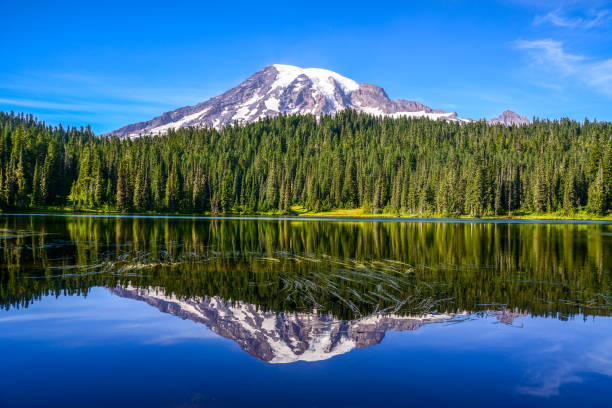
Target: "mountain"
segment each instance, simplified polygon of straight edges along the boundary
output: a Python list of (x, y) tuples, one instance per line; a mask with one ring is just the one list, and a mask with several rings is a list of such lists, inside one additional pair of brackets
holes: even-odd
[(517, 113), (510, 110), (506, 110), (496, 118), (492, 118), (486, 122), (492, 125), (499, 124), (508, 126), (515, 125), (519, 126), (522, 125), (526, 125), (530, 123), (529, 119), (527, 117), (518, 115)]
[(162, 134), (172, 128), (194, 126), (218, 128), (235, 123), (244, 124), (254, 122), (261, 118), (281, 114), (312, 114), (318, 116), (325, 114), (332, 114), (348, 108), (370, 114), (394, 117), (423, 117), (460, 122), (470, 122), (471, 120), (458, 117), (456, 113), (432, 109), (418, 102), (400, 99), (390, 100), (383, 88), (374, 85), (362, 84), (331, 71), (317, 68), (309, 68), (305, 69), (293, 66), (276, 64), (259, 71), (237, 86), (220, 95), (193, 106), (184, 107), (163, 114), (151, 120), (126, 126), (108, 133), (107, 136), (132, 137), (149, 134)]
[[(320, 315), (315, 312), (307, 313), (277, 313), (269, 311), (263, 311), (255, 305), (244, 302), (235, 302), (222, 299), (216, 296), (190, 299), (181, 299), (164, 294), (161, 289), (142, 289), (129, 287), (110, 289), (113, 294), (126, 298), (143, 301), (165, 313), (206, 325), (211, 330), (219, 335), (234, 341), (247, 353), (263, 361), (271, 363), (289, 363), (299, 361), (318, 361), (349, 352), (353, 349), (366, 347), (379, 344), (385, 336), (386, 331), (414, 331), (430, 323), (450, 321), (465, 317), (468, 313), (456, 314), (429, 314), (406, 316), (378, 314), (349, 321), (340, 320), (328, 315)], [(507, 311), (493, 311), (488, 314), (505, 324), (513, 324), (514, 318), (525, 315), (517, 312)]]
[(428, 323), (447, 321), (455, 318), (454, 314), (431, 314), (416, 316), (375, 315), (351, 321), (342, 321), (328, 315), (320, 315), (316, 313), (279, 313), (263, 311), (256, 306), (248, 303), (227, 301), (215, 296), (196, 299), (179, 299), (154, 289), (139, 289), (128, 287), (111, 289), (112, 293), (118, 296), (146, 302), (164, 312), (205, 325), (211, 330), (219, 335), (234, 341), (247, 353), (263, 361), (271, 363), (289, 363), (299, 361), (319, 361), (348, 352), (353, 349), (366, 347), (380, 343), (388, 330), (416, 330)]

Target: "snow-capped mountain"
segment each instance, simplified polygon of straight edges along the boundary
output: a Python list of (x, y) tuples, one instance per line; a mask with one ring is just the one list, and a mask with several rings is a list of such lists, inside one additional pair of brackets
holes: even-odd
[[(362, 348), (378, 344), (382, 341), (387, 331), (413, 331), (431, 323), (442, 322), (467, 318), (469, 313), (442, 313), (405, 316), (390, 314), (378, 314), (349, 321), (340, 320), (326, 314), (310, 313), (283, 313), (267, 312), (250, 303), (227, 301), (216, 296), (190, 299), (181, 299), (165, 294), (163, 290), (154, 288), (142, 289), (127, 286), (123, 288), (118, 287), (110, 289), (112, 293), (121, 297), (143, 301), (165, 313), (206, 325), (211, 330), (219, 335), (234, 341), (246, 352), (259, 359), (271, 363), (290, 363), (300, 361), (316, 361), (328, 359), (334, 356), (346, 353), (356, 348)], [(505, 324), (512, 324), (515, 318), (526, 315), (517, 311), (502, 310), (487, 312), (488, 315)]]
[(320, 315), (316, 313), (278, 313), (261, 311), (257, 306), (243, 302), (235, 302), (224, 300), (216, 296), (185, 300), (163, 294), (163, 289), (111, 288), (113, 294), (123, 297), (143, 301), (157, 308), (162, 312), (203, 324), (219, 335), (237, 342), (244, 351), (257, 358), (270, 363), (289, 363), (299, 361), (319, 361), (348, 352), (353, 349), (366, 347), (380, 343), (388, 330), (415, 330), (429, 323), (446, 321), (457, 317), (452, 314), (430, 314), (415, 316), (375, 315), (351, 321), (342, 321), (328, 315)]
[(392, 101), (382, 88), (374, 85), (362, 84), (331, 71), (317, 68), (303, 68), (279, 64), (266, 67), (237, 86), (222, 94), (197, 105), (184, 107), (161, 115), (149, 121), (129, 125), (106, 134), (121, 137), (132, 137), (150, 134), (162, 134), (173, 128), (196, 126), (217, 128), (235, 123), (243, 124), (250, 123), (267, 116), (275, 116), (281, 113), (292, 114), (311, 114), (315, 115), (332, 114), (348, 108), (371, 114), (395, 117), (424, 117), (449, 121), (468, 122), (472, 120), (458, 117), (456, 113), (432, 109), (418, 102), (400, 99)]

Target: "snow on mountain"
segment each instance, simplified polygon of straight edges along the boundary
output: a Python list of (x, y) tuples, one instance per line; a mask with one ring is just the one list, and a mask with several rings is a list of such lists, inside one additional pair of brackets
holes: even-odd
[(348, 108), (375, 115), (397, 117), (424, 117), (432, 119), (460, 122), (470, 122), (471, 120), (458, 117), (456, 113), (434, 110), (416, 101), (398, 100), (391, 100), (382, 88), (374, 85), (362, 84), (329, 70), (316, 68), (300, 68), (295, 66), (275, 64), (259, 71), (237, 86), (222, 94), (197, 105), (184, 107), (161, 115), (149, 121), (129, 125), (106, 134), (121, 137), (135, 137), (152, 134), (162, 134), (171, 129), (193, 126), (218, 128), (236, 123), (241, 124), (251, 123), (265, 117), (270, 117), (282, 114), (312, 114), (318, 116), (325, 114), (333, 114)]
[(157, 308), (163, 312), (206, 325), (212, 331), (239, 344), (244, 351), (257, 358), (270, 363), (289, 363), (299, 361), (319, 361), (348, 352), (352, 349), (366, 347), (380, 343), (388, 330), (415, 330), (426, 324), (451, 320), (457, 316), (453, 314), (427, 314), (415, 316), (375, 315), (350, 321), (339, 320), (329, 315), (322, 315), (315, 313), (279, 313), (263, 311), (256, 306), (248, 303), (227, 301), (215, 296), (196, 299), (181, 299), (164, 294), (163, 290), (154, 288), (142, 289), (127, 287), (110, 289), (112, 293), (122, 297), (143, 301)]

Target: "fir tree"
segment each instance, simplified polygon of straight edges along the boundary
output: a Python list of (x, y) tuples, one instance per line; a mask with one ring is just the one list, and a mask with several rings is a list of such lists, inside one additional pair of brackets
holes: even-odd
[(603, 215), (607, 212), (606, 203), (605, 179), (604, 176), (604, 166), (602, 161), (594, 179), (589, 188), (589, 197), (588, 206), (590, 211), (595, 214), (599, 215)]

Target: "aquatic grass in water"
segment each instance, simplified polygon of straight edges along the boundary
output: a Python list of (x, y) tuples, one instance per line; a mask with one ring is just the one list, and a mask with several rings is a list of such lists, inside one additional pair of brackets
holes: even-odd
[(204, 220), (55, 218), (51, 224), (43, 217), (1, 218), (3, 232), (19, 235), (20, 239), (5, 239), (0, 250), (0, 299), (4, 305), (36, 298), (45, 293), (80, 291), (95, 286), (133, 285), (137, 287), (157, 287), (177, 297), (222, 295), (226, 299), (251, 302), (267, 310), (316, 310), (347, 318), (381, 312), (392, 313), (477, 311), (495, 307), (523, 310), (537, 315), (610, 314), (611, 273), (609, 225), (376, 223), (350, 223), (265, 221), (249, 220)]
[[(445, 272), (488, 270), (490, 266), (478, 268), (474, 265), (412, 265), (404, 262), (386, 259), (373, 261), (335, 258), (328, 255), (316, 256), (312, 253), (296, 254), (285, 251), (275, 252), (276, 257), (264, 256), (260, 253), (235, 251), (225, 254), (219, 251), (189, 252), (172, 255), (169, 250), (184, 247), (180, 243), (174, 242), (155, 253), (143, 250), (110, 250), (100, 254), (106, 258), (115, 258), (101, 263), (88, 265), (70, 265), (47, 266), (48, 271), (62, 271), (62, 273), (17, 277), (23, 279), (60, 279), (84, 277), (94, 275), (103, 275), (127, 278), (147, 278), (143, 272), (159, 269), (175, 270), (184, 267), (224, 260), (238, 259), (250, 268), (252, 272), (257, 272), (259, 264), (275, 265), (275, 281), (246, 281), (246, 287), (255, 288), (277, 285), (281, 286), (279, 293), (287, 302), (298, 304), (302, 311), (325, 310), (332, 304), (340, 304), (349, 311), (353, 319), (376, 313), (401, 313), (418, 314), (437, 313), (440, 303), (452, 303), (454, 298), (446, 294), (447, 283), (422, 280), (420, 274), (428, 271)], [(549, 303), (586, 308), (612, 308), (611, 296), (595, 293), (591, 299), (569, 299), (561, 298)], [(531, 279), (497, 280), (502, 283), (560, 286), (567, 289), (567, 285), (557, 282), (540, 281)], [(504, 310), (508, 305), (504, 303), (480, 303), (475, 306)], [(298, 269), (290, 267), (296, 263), (307, 262)], [(308, 263), (317, 267), (307, 267)], [(126, 284), (134, 284), (127, 279)], [(67, 258), (56, 258), (63, 261)]]

